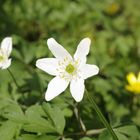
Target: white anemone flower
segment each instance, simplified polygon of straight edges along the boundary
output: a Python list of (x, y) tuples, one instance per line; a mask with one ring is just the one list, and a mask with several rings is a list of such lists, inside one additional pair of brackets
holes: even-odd
[(11, 64), (11, 59), (9, 59), (10, 53), (11, 55), (12, 47), (12, 38), (11, 37), (7, 37), (3, 39), (1, 43), (0, 50), (0, 68), (3, 69), (7, 69)]
[(90, 44), (91, 42), (89, 38), (85, 38), (80, 42), (74, 55), (74, 57), (73, 57), (68, 53), (66, 49), (58, 43), (52, 38), (51, 38), (47, 40), (48, 47), (52, 53), (55, 57), (56, 58), (46, 58), (38, 59), (36, 62), (36, 66), (40, 69), (46, 72), (51, 75), (56, 76), (49, 82), (47, 90), (45, 94), (45, 99), (48, 101), (52, 100), (54, 98), (64, 91), (65, 91), (69, 84), (70, 82), (70, 91), (73, 98), (78, 102), (79, 102), (82, 100), (84, 93), (85, 88), (84, 81), (86, 79), (90, 77), (98, 74), (99, 70), (99, 68), (95, 65), (86, 64), (86, 56), (88, 55), (90, 47)]

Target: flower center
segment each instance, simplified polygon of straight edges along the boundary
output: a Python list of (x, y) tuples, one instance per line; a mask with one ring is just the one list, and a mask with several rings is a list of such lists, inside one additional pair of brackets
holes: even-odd
[(1, 54), (0, 57), (0, 62), (3, 61), (4, 58)]
[(67, 68), (65, 69), (67, 73), (71, 74), (75, 71), (75, 67), (71, 64), (69, 64), (65, 67)]

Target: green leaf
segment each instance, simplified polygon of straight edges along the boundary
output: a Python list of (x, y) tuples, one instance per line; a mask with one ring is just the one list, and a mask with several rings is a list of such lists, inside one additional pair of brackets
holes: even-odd
[[(137, 127), (133, 125), (127, 125), (129, 126), (124, 126), (114, 129), (115, 130), (115, 134), (116, 134), (119, 140), (131, 140), (129, 139), (133, 140), (137, 140), (139, 137), (139, 133)], [(112, 140), (112, 137), (111, 136), (107, 131), (106, 129), (105, 131), (102, 131), (104, 132), (100, 134), (99, 139), (100, 140)]]
[(58, 136), (54, 136), (44, 135), (37, 136), (39, 135), (25, 134), (23, 135), (16, 140), (57, 140), (60, 138)]
[(13, 101), (9, 101), (9, 103), (7, 100), (7, 104), (8, 102), (9, 104), (3, 108), (3, 115), (5, 118), (9, 118), (8, 119), (18, 123), (22, 123), (26, 122), (26, 119), (23, 112), (21, 108), (17, 103)]
[(68, 108), (64, 108), (63, 111), (64, 116), (69, 117), (71, 117), (73, 114), (72, 110)]
[(84, 137), (79, 140), (95, 140), (97, 139), (86, 137)]
[(102, 132), (99, 136), (99, 140), (112, 140), (112, 138), (106, 130)]
[(133, 137), (138, 138), (139, 136), (139, 132), (136, 126), (134, 125), (126, 125), (128, 126), (124, 126), (117, 128), (117, 131), (130, 137)]
[(12, 140), (16, 133), (18, 129), (18, 127), (19, 125), (11, 121), (7, 121), (5, 122), (4, 122), (0, 128), (0, 139), (3, 140)]
[(74, 140), (71, 138), (65, 138), (65, 140)]
[(119, 140), (129, 140), (129, 138), (122, 134), (117, 132), (114, 133), (117, 135), (117, 136)]
[(65, 126), (65, 119), (62, 111), (57, 107), (52, 107), (47, 103), (43, 103), (43, 108), (50, 120), (56, 129), (58, 133), (62, 134)]
[(51, 124), (47, 119), (44, 112), (41, 107), (42, 106), (37, 105), (33, 105), (35, 106), (31, 106), (30, 109), (29, 107), (25, 113), (25, 115), (27, 119), (27, 123), (25, 125), (24, 123), (23, 129), (28, 132), (42, 133), (46, 133), (55, 132), (55, 130)]

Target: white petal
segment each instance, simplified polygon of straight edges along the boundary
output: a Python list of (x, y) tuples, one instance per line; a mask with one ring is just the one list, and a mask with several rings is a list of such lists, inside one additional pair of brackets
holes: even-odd
[(85, 85), (84, 84), (84, 80), (83, 79), (79, 79), (77, 80), (72, 80), (70, 84), (70, 89), (72, 97), (78, 102), (80, 102), (82, 100), (84, 93)]
[(69, 82), (68, 82), (65, 80), (59, 77), (56, 77), (54, 78), (49, 82), (47, 90), (45, 95), (45, 99), (48, 101), (52, 100), (54, 98), (64, 91), (68, 86)]
[(91, 41), (89, 38), (83, 38), (85, 39), (81, 40), (81, 42), (80, 42), (74, 55), (74, 58), (75, 60), (80, 59), (84, 59), (85, 60), (87, 55), (88, 55), (90, 47)]
[(86, 79), (90, 77), (98, 74), (99, 72), (99, 68), (95, 65), (86, 64), (82, 66), (80, 70), (81, 72), (81, 74), (80, 74), (83, 79)]
[(58, 73), (57, 69), (58, 67), (58, 60), (55, 58), (41, 58), (43, 59), (38, 59), (36, 62), (36, 66), (40, 69), (50, 74), (51, 75), (57, 75)]
[(1, 49), (4, 54), (7, 55), (8, 58), (12, 50), (12, 38), (11, 37), (7, 37), (5, 38), (4, 38), (1, 44)]
[(1, 66), (2, 69), (7, 69), (11, 64), (11, 59), (9, 59), (4, 62), (3, 63)]
[(66, 49), (64, 49), (64, 47), (60, 45), (60, 44), (55, 41), (55, 39), (51, 38), (47, 40), (48, 47), (52, 53), (56, 58), (60, 58), (69, 57), (67, 58), (72, 59), (71, 55), (70, 55)]

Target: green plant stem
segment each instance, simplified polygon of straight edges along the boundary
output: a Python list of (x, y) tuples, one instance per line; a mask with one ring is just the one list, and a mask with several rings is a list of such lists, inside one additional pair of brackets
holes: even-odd
[(81, 130), (86, 133), (86, 128), (83, 122), (81, 117), (80, 116), (78, 107), (78, 103), (76, 103), (74, 107), (74, 113), (78, 122), (79, 122)]
[(88, 92), (86, 89), (86, 94), (89, 100), (93, 106), (93, 107), (97, 114), (100, 119), (104, 125), (106, 127), (108, 131), (111, 135), (113, 139), (114, 140), (118, 140), (118, 139), (110, 124), (108, 123), (106, 119), (102, 113), (94, 100)]
[(19, 86), (14, 76), (10, 70), (11, 69), (7, 69), (14, 82), (17, 88), (19, 89)]
[(101, 133), (105, 130), (103, 127), (102, 129), (98, 129), (86, 130), (86, 132), (80, 131), (82, 132), (69, 133), (64, 135), (65, 137), (74, 136), (88, 136), (97, 135)]

